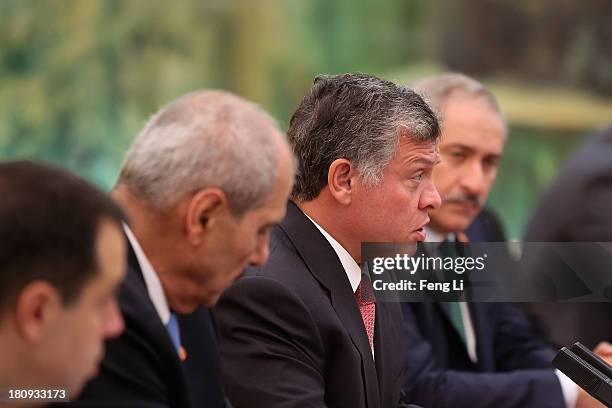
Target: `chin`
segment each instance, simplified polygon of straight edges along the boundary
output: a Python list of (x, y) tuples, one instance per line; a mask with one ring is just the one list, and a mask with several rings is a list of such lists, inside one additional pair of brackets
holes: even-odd
[(201, 304), (195, 299), (187, 299), (189, 300), (184, 300), (175, 305), (171, 305), (171, 309), (175, 312), (179, 313), (180, 314), (189, 314), (195, 310)]
[(436, 222), (434, 227), (433, 225), (432, 227), (439, 232), (444, 233), (452, 233), (463, 232), (467, 229), (471, 222), (472, 218), (461, 216), (456, 216), (446, 222)]
[(198, 298), (198, 302), (197, 306), (201, 306), (207, 308), (214, 307), (219, 299), (222, 292), (218, 291), (207, 291), (206, 293), (202, 293), (200, 297)]
[(96, 365), (89, 373), (86, 377), (77, 382), (73, 382), (68, 388), (71, 399), (79, 395), (83, 390), (86, 384), (93, 378), (98, 374), (98, 365)]

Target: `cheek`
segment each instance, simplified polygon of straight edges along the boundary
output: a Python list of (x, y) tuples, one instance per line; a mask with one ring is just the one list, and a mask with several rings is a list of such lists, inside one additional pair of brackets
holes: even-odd
[(234, 239), (232, 247), (223, 249), (223, 254), (224, 260), (223, 262), (226, 266), (223, 271), (217, 271), (226, 279), (234, 279), (237, 274), (241, 273), (244, 268), (248, 265), (250, 257), (254, 252), (257, 246), (257, 242), (252, 233), (243, 232), (238, 234)]
[(449, 204), (445, 205), (443, 204), (440, 208), (430, 213), (432, 219), (433, 219), (438, 223), (445, 226), (448, 230), (463, 230), (468, 226), (477, 211), (457, 208)]
[(102, 310), (94, 310), (81, 320), (82, 324), (79, 335), (80, 339), (80, 343), (79, 347), (82, 347), (83, 358), (89, 361), (89, 360), (97, 358), (97, 355), (102, 347), (104, 326), (104, 318)]
[(239, 255), (238, 257), (242, 263), (252, 255), (255, 251), (257, 247), (258, 243), (258, 238), (257, 234), (251, 232), (247, 232), (241, 235), (238, 243), (239, 247)]
[(90, 316), (75, 316), (69, 328), (64, 331), (61, 346), (61, 350), (57, 350), (56, 358), (62, 360), (56, 367), (64, 367), (63, 380), (72, 390), (79, 390), (82, 386), (95, 372), (99, 360), (102, 356), (102, 348), (101, 325), (96, 323), (97, 318)]
[(492, 174), (488, 174), (486, 177), (484, 190), (482, 194), (481, 195), (483, 200), (487, 198), (494, 183), (496, 179), (496, 176), (497, 172), (493, 172)]
[(435, 185), (440, 194), (442, 194), (457, 184), (455, 179), (460, 170), (452, 167), (448, 164), (439, 163), (433, 170), (432, 174)]

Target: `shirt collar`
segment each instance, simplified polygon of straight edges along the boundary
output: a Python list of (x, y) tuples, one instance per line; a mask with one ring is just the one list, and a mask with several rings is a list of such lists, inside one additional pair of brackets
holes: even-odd
[(361, 269), (354, 259), (342, 245), (338, 242), (309, 216), (305, 214), (308, 218), (319, 230), (331, 245), (338, 257), (344, 269), (353, 291), (354, 293), (361, 282)]
[(446, 234), (436, 231), (431, 228), (426, 226), (425, 229), (426, 233), (426, 237), (425, 242), (441, 242), (445, 241), (454, 242), (455, 240), (455, 234), (451, 233)]
[(166, 326), (170, 319), (170, 311), (166, 297), (160, 280), (157, 274), (130, 228), (124, 222), (123, 228), (131, 246), (134, 251), (141, 269), (149, 297), (155, 308), (163, 324)]

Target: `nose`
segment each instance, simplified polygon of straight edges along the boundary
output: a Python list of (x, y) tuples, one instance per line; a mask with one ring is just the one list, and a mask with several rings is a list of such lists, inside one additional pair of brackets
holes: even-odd
[(482, 166), (478, 160), (474, 160), (465, 166), (466, 167), (462, 172), (459, 182), (461, 187), (470, 194), (479, 195), (483, 192), (485, 183), (485, 177), (484, 172)]
[(438, 208), (441, 204), (441, 198), (434, 184), (433, 180), (429, 180), (422, 193), (420, 197), (419, 205), (419, 209), (424, 210), (433, 210)]
[(106, 339), (113, 338), (119, 336), (123, 332), (124, 328), (124, 321), (116, 300), (112, 300), (105, 311), (103, 325), (103, 337)]
[(267, 233), (258, 239), (257, 247), (250, 260), (250, 264), (254, 266), (259, 266), (263, 265), (267, 261), (269, 254), (269, 234)]

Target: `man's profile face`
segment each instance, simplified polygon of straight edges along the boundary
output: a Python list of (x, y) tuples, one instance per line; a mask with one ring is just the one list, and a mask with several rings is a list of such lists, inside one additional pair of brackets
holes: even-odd
[(458, 92), (452, 95), (441, 105), (442, 117), (442, 137), (440, 143), (441, 162), (434, 170), (433, 175), (436, 186), (442, 198), (442, 206), (431, 213), (432, 227), (443, 233), (464, 231), (480, 211), (496, 178), (499, 163), (503, 150), (506, 130), (501, 117), (486, 101), (483, 97), (475, 97)]
[(432, 172), (439, 159), (437, 144), (433, 142), (416, 142), (408, 135), (402, 135), (400, 139), (399, 145), (393, 158), (384, 170), (380, 184), (374, 187), (368, 187), (361, 185), (355, 186), (355, 194), (351, 206), (355, 205), (353, 214), (355, 229), (355, 235), (363, 242), (408, 242), (421, 241), (425, 239), (424, 227), (429, 221), (428, 212), (440, 205), (440, 197), (433, 183)]
[(259, 208), (246, 211), (241, 217), (236, 217), (228, 211), (216, 221), (214, 230), (210, 231), (210, 235), (207, 240), (209, 244), (204, 247), (200, 256), (202, 266), (197, 276), (198, 284), (197, 297), (191, 303), (212, 306), (216, 303), (222, 292), (234, 282), (249, 265), (261, 265), (266, 262), (269, 254), (269, 229), (284, 218), (287, 202), (293, 183), (293, 162), (288, 150), (279, 155), (277, 178), (274, 189)]
[(116, 299), (117, 289), (125, 274), (126, 262), (126, 248), (125, 239), (119, 226), (109, 221), (102, 221), (99, 227), (96, 245), (98, 271), (85, 285), (75, 301), (63, 307), (60, 311), (55, 325), (48, 337), (47, 343), (41, 356), (46, 360), (41, 363), (41, 371), (46, 372), (47, 384), (68, 387), (71, 397), (79, 393), (86, 381), (95, 375), (104, 353), (104, 340), (117, 336), (123, 331), (124, 323)]

